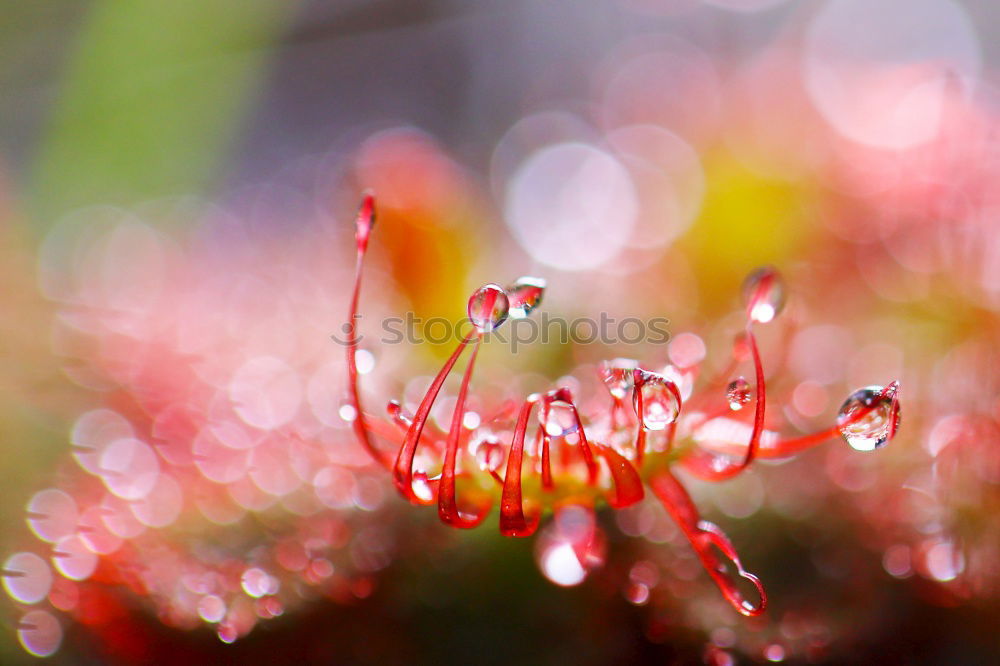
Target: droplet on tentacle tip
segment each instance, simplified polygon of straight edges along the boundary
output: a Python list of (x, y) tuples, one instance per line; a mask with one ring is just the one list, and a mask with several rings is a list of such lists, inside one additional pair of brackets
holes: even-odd
[(496, 284), (490, 283), (478, 288), (469, 299), (467, 313), (470, 320), (480, 333), (487, 333), (499, 327), (506, 319), (509, 313), (509, 300), (504, 290)]
[(751, 400), (751, 391), (749, 383), (744, 377), (740, 376), (728, 384), (726, 391), (726, 398), (729, 404), (730, 409), (734, 411), (738, 411)]
[(753, 321), (760, 323), (767, 323), (774, 319), (784, 307), (786, 298), (786, 291), (783, 278), (775, 268), (767, 266), (755, 270), (747, 276), (742, 287), (742, 294), (749, 318)]
[(493, 472), (499, 469), (503, 463), (505, 458), (505, 450), (500, 440), (492, 436), (482, 438), (475, 449), (475, 456), (477, 464), (481, 471)]
[[(647, 430), (656, 431), (663, 430), (676, 421), (679, 415), (681, 403), (679, 390), (673, 382), (658, 374), (636, 369), (633, 373), (635, 387), (633, 391), (633, 407), (643, 426)], [(640, 413), (640, 392), (642, 404)]]
[(600, 375), (611, 396), (618, 400), (624, 399), (632, 389), (634, 384), (633, 372), (638, 366), (638, 361), (625, 358), (617, 358), (612, 360), (602, 362), (600, 366)]
[(887, 387), (871, 386), (860, 389), (850, 395), (840, 409), (837, 418), (837, 425), (846, 442), (853, 448), (860, 451), (872, 451), (885, 445), (895, 434), (898, 429), (900, 418), (899, 402), (896, 398), (898, 383), (894, 382)]
[(578, 431), (578, 423), (574, 408), (570, 403), (560, 400), (555, 400), (545, 404), (541, 417), (545, 431), (550, 437), (564, 437)]
[(358, 250), (362, 252), (366, 250), (369, 237), (375, 223), (375, 206), (374, 197), (371, 192), (365, 192), (358, 210), (356, 221), (356, 239)]
[(514, 319), (523, 319), (528, 317), (534, 309), (540, 305), (546, 286), (546, 281), (542, 278), (522, 276), (506, 289), (509, 305), (509, 315)]

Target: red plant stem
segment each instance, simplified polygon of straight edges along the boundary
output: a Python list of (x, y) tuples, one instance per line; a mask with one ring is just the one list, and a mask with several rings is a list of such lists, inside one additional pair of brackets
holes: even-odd
[(561, 399), (568, 403), (572, 408), (575, 422), (579, 438), (579, 443), (580, 449), (588, 469), (588, 483), (592, 485), (596, 484), (598, 472), (598, 468), (586, 436), (584, 425), (581, 418), (570, 391), (566, 388), (561, 388), (557, 392)]
[(541, 426), (542, 437), (541, 458), (541, 466), (542, 488), (546, 491), (550, 491), (554, 489), (551, 470), (550, 449), (551, 438), (548, 432)]
[(348, 341), (346, 350), (348, 373), (349, 401), (355, 412), (356, 416), (351, 425), (358, 441), (374, 460), (388, 469), (392, 468), (389, 455), (376, 448), (370, 437), (360, 399), (358, 381), (358, 370), (356, 360), (356, 354), (358, 346), (357, 324), (360, 292), (364, 258), (367, 248), (368, 237), (374, 224), (375, 213), (373, 196), (369, 193), (365, 193), (356, 218), (356, 233), (357, 255), (355, 276), (348, 323)]
[(763, 368), (755, 338), (752, 332), (752, 323), (748, 322), (746, 332), (755, 368), (755, 408), (753, 428), (743, 460), (735, 464), (730, 463), (724, 458), (700, 450), (683, 459), (683, 463), (687, 469), (697, 476), (706, 480), (719, 481), (734, 477), (746, 469), (756, 457), (764, 427), (766, 400), (766, 392)]
[[(399, 402), (395, 400), (391, 400), (387, 405), (387, 411), (391, 420), (400, 430), (404, 435), (412, 423), (413, 417), (403, 409)], [(434, 423), (428, 422), (425, 426), (425, 440), (427, 434), (426, 430), (430, 429), (430, 435), (432, 439), (440, 439), (447, 435), (443, 431), (436, 427)]]
[(636, 465), (641, 469), (643, 461), (646, 438), (646, 431), (644, 419), (644, 400), (642, 388), (643, 381), (637, 379), (634, 385), (634, 389), (636, 397), (636, 408), (638, 419), (638, 430), (635, 444), (636, 458)]
[(598, 453), (604, 457), (608, 465), (615, 487), (614, 495), (607, 498), (609, 505), (613, 508), (618, 509), (633, 505), (644, 497), (644, 492), (642, 480), (636, 468), (626, 459), (613, 449), (605, 445), (595, 444)]
[(525, 435), (531, 412), (537, 400), (534, 396), (529, 396), (520, 409), (508, 458), (501, 501), (501, 512), (499, 522), (499, 528), (502, 535), (507, 536), (526, 537), (532, 535), (538, 527), (539, 515), (537, 511), (526, 517), (522, 502), (521, 470)]
[(445, 523), (460, 528), (475, 528), (488, 516), (489, 505), (482, 507), (479, 512), (469, 519), (463, 517), (458, 508), (456, 498), (456, 478), (455, 471), (457, 454), (465, 410), (465, 404), (469, 385), (482, 336), (478, 336), (474, 345), (467, 365), (457, 397), (446, 445), (446, 451), (438, 491), (439, 518)]
[[(758, 457), (763, 458), (783, 458), (805, 450), (841, 434), (841, 429), (862, 420), (873, 410), (879, 408), (882, 400), (891, 396), (893, 403), (891, 409), (891, 414), (896, 414), (898, 381), (894, 381), (882, 389), (877, 399), (873, 400), (871, 405), (863, 407), (857, 410), (848, 418), (827, 429), (814, 433), (778, 442), (773, 446), (767, 447), (759, 450)], [(894, 436), (898, 425), (898, 419), (893, 417), (888, 435), (890, 439)]]
[(401, 494), (411, 502), (419, 504), (428, 504), (434, 502), (421, 499), (414, 492), (412, 487), (413, 477), (413, 464), (419, 439), (426, 423), (430, 412), (444, 382), (468, 343), (478, 335), (478, 331), (472, 331), (461, 341), (439, 372), (423, 397), (398, 453), (393, 470), (394, 483)]
[[(744, 569), (738, 555), (726, 535), (714, 524), (701, 520), (697, 510), (688, 493), (667, 468), (658, 471), (649, 482), (654, 493), (683, 532), (698, 556), (704, 568), (716, 584), (728, 602), (741, 614), (748, 617), (754, 617), (763, 614), (767, 605), (766, 593), (758, 578)], [(760, 601), (757, 605), (747, 600), (730, 574), (727, 574), (723, 561), (716, 555), (713, 546), (735, 565), (737, 575), (747, 580), (756, 588)]]

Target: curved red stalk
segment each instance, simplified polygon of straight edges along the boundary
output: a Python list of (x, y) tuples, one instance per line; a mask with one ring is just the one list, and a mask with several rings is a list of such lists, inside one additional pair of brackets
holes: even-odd
[(374, 460), (388, 469), (392, 467), (389, 455), (375, 447), (369, 434), (365, 416), (360, 401), (356, 355), (358, 345), (357, 326), (359, 300), (364, 256), (366, 252), (368, 239), (375, 222), (375, 207), (373, 194), (365, 192), (356, 219), (356, 232), (357, 254), (355, 277), (348, 323), (348, 340), (346, 349), (348, 373), (349, 401), (355, 412), (356, 416), (351, 425), (358, 441)]
[[(741, 614), (748, 617), (754, 617), (763, 614), (767, 605), (767, 597), (763, 586), (757, 577), (744, 569), (737, 553), (726, 535), (714, 524), (700, 519), (698, 512), (687, 492), (668, 469), (663, 468), (649, 482), (654, 493), (690, 542), (705, 569), (730, 604)], [(749, 581), (756, 589), (760, 599), (757, 605), (747, 600), (715, 551), (713, 545), (735, 566), (737, 575)]]
[(550, 406), (554, 398), (554, 392), (547, 392), (542, 399), (542, 410), (544, 415), (543, 422), (539, 425), (538, 434), (541, 438), (541, 484), (544, 491), (552, 491), (554, 488), (551, 469), (550, 449), (551, 437), (547, 430), (547, 424)]
[(541, 481), (543, 490), (551, 492), (554, 488), (551, 469), (550, 450), (551, 436), (545, 431), (544, 427), (541, 427), (542, 436), (541, 455)]
[(499, 528), (502, 535), (507, 536), (526, 537), (532, 535), (538, 527), (539, 515), (537, 511), (526, 517), (523, 509), (522, 498), (521, 473), (525, 433), (532, 410), (538, 399), (534, 396), (530, 396), (522, 405), (514, 431), (514, 435), (508, 457), (501, 502), (501, 510), (499, 522)]
[(690, 472), (703, 479), (717, 481), (728, 479), (737, 475), (747, 468), (757, 455), (764, 426), (766, 399), (766, 391), (763, 368), (755, 338), (751, 330), (752, 325), (748, 323), (746, 333), (755, 369), (755, 404), (754, 425), (744, 458), (741, 462), (734, 464), (722, 457), (700, 450), (683, 459), (683, 464)]
[(640, 377), (637, 371), (634, 376), (634, 388), (636, 399), (636, 408), (638, 420), (638, 430), (635, 443), (636, 461), (636, 465), (641, 468), (644, 456), (646, 437), (646, 430), (644, 420), (644, 399), (641, 385), (645, 382)]
[(595, 444), (598, 453), (604, 457), (607, 462), (615, 487), (615, 495), (607, 497), (610, 507), (617, 509), (633, 505), (644, 497), (643, 483), (637, 470), (629, 461), (613, 449), (605, 445)]
[[(786, 458), (841, 435), (841, 428), (861, 420), (880, 404), (876, 400), (871, 406), (859, 409), (848, 419), (841, 423), (820, 431), (798, 437), (783, 440), (770, 445), (758, 447), (755, 457), (761, 459), (771, 459)], [(898, 382), (894, 381), (883, 389), (880, 398), (892, 396), (895, 404), (895, 387), (898, 387)], [(890, 432), (890, 437), (895, 434), (899, 419), (893, 421)]]
[(466, 397), (481, 339), (481, 336), (476, 339), (460, 386), (448, 435), (445, 456), (438, 491), (439, 518), (444, 522), (458, 528), (472, 528), (477, 526), (485, 519), (489, 512), (489, 505), (486, 501), (471, 518), (464, 518), (458, 508), (456, 500), (456, 479), (455, 472), (456, 460), (465, 410)]
[(554, 399), (562, 400), (571, 406), (579, 437), (579, 445), (588, 470), (588, 484), (593, 485), (597, 482), (598, 467), (587, 439), (583, 423), (578, 410), (573, 399), (571, 391), (565, 387), (561, 387), (554, 392), (556, 397)]
[(413, 492), (413, 465), (418, 443), (430, 412), (444, 382), (468, 343), (477, 336), (478, 332), (472, 331), (462, 340), (436, 376), (425, 394), (419, 406), (398, 453), (393, 469), (394, 482), (399, 492), (411, 502), (419, 504), (433, 504), (433, 498), (423, 500)]

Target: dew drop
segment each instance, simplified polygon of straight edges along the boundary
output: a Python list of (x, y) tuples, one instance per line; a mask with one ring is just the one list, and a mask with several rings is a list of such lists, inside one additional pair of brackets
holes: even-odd
[(509, 303), (509, 315), (514, 319), (523, 319), (528, 317), (534, 309), (540, 305), (546, 286), (546, 281), (541, 278), (526, 276), (520, 278), (512, 285), (508, 287), (506, 291)]
[(756, 269), (745, 279), (742, 289), (743, 300), (747, 308), (748, 315), (754, 322), (767, 323), (774, 319), (781, 311), (785, 304), (786, 294), (784, 280), (775, 268), (769, 266)]
[(509, 311), (509, 303), (507, 295), (502, 288), (495, 284), (489, 283), (477, 289), (469, 299), (467, 312), (470, 319), (480, 333), (487, 333), (499, 327), (507, 318)]
[(600, 376), (611, 395), (618, 400), (624, 399), (632, 389), (634, 384), (633, 372), (638, 366), (638, 361), (624, 358), (617, 358), (612, 360), (602, 362), (600, 366)]
[[(680, 410), (680, 396), (679, 391), (674, 383), (660, 375), (635, 369), (634, 374), (637, 391), (633, 391), (633, 406), (645, 429), (654, 431), (663, 430), (677, 420)], [(642, 396), (642, 414), (639, 413), (639, 397), (640, 391)]]
[(559, 400), (555, 400), (545, 405), (542, 416), (544, 426), (547, 434), (553, 437), (564, 437), (573, 433), (577, 432), (578, 428), (575, 411), (573, 407), (570, 403)]
[(872, 451), (885, 445), (895, 434), (898, 428), (900, 419), (899, 406), (896, 396), (898, 384), (894, 382), (889, 387), (871, 386), (860, 389), (850, 395), (840, 409), (837, 418), (838, 428), (849, 445), (858, 451)]
[(476, 462), (481, 470), (490, 472), (498, 470), (503, 463), (505, 455), (504, 447), (500, 441), (494, 437), (486, 437), (479, 442), (475, 451)]
[(741, 376), (729, 383), (726, 389), (726, 398), (729, 404), (730, 409), (734, 411), (738, 411), (751, 400), (751, 392), (750, 385), (744, 377)]

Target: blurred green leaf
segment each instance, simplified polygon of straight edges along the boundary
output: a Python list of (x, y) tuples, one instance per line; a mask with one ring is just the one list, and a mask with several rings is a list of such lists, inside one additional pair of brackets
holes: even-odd
[(297, 3), (278, 0), (97, 0), (91, 9), (77, 47), (67, 64), (65, 79), (38, 154), (31, 191), (36, 223), (46, 228), (54, 218), (73, 207), (100, 202), (124, 203), (172, 193), (197, 193), (211, 186), (219, 165), (259, 87), (276, 36), (280, 34)]

